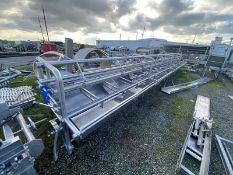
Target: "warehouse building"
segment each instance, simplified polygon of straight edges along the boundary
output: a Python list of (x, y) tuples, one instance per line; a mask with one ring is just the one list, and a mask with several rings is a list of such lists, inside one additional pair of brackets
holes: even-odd
[(162, 47), (167, 41), (168, 40), (153, 38), (148, 38), (148, 39), (130, 40), (96, 40), (96, 47), (99, 48), (113, 48), (117, 47), (122, 46), (126, 47), (131, 50), (135, 50), (139, 48), (140, 47), (146, 48), (157, 47)]

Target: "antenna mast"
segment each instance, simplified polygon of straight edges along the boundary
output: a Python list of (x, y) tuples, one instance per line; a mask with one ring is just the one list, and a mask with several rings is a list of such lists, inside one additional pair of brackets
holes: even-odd
[(43, 40), (43, 43), (45, 41), (42, 28), (40, 20), (40, 17), (38, 15), (38, 20), (41, 31), (42, 36)]
[(47, 26), (47, 22), (46, 21), (44, 8), (42, 6), (42, 8), (44, 19), (46, 29), (48, 41), (49, 41), (49, 38)]

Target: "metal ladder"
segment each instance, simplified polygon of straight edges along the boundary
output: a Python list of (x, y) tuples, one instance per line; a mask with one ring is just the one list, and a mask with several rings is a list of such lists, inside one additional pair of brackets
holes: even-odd
[(210, 102), (209, 98), (201, 96), (198, 96), (197, 99), (193, 116), (194, 120), (191, 126), (190, 127), (178, 161), (176, 168), (176, 173), (182, 171), (189, 175), (195, 175), (195, 174), (192, 169), (192, 167), (187, 167), (186, 162), (190, 161), (190, 157), (194, 158), (199, 165), (200, 163), (199, 173), (197, 174), (202, 175), (207, 175), (209, 170), (210, 155), (211, 149), (211, 145), (212, 131), (211, 133), (212, 121), (208, 119), (210, 119), (210, 115), (209, 110), (210, 106)]

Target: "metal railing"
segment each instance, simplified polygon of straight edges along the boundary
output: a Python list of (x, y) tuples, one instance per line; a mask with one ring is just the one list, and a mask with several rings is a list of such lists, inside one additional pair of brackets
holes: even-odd
[[(61, 54), (53, 52), (48, 52), (36, 58), (36, 62), (34, 64), (35, 71), (42, 94), (46, 102), (57, 117), (52, 121), (55, 131), (57, 128), (67, 134), (67, 132), (71, 133), (70, 137), (66, 138), (65, 144), (66, 148), (71, 148), (70, 143), (73, 139), (79, 140), (92, 131), (114, 112), (167, 77), (186, 63), (181, 58), (182, 54), (168, 54), (146, 55), (122, 57), (97, 58), (93, 59), (81, 59), (73, 60)], [(58, 57), (58, 60), (54, 60), (54, 56)], [(72, 150), (68, 150), (70, 153)], [(62, 126), (57, 127), (62, 124)]]

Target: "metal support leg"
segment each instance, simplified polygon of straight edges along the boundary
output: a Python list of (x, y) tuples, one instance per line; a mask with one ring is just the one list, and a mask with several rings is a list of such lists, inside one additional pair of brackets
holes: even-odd
[(72, 152), (74, 148), (73, 144), (72, 146), (70, 135), (69, 132), (69, 128), (66, 126), (64, 126), (64, 144), (69, 155), (73, 153)]

